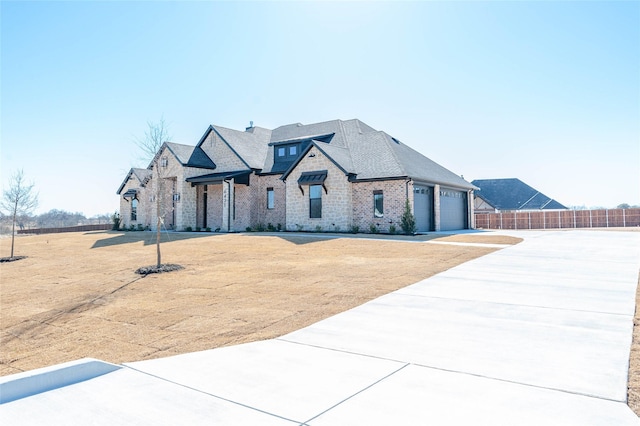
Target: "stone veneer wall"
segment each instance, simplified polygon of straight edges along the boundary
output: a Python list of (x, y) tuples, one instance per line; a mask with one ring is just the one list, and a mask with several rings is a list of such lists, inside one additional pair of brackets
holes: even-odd
[[(379, 232), (389, 232), (389, 228), (392, 224), (396, 227), (396, 232), (401, 232), (401, 218), (404, 211), (407, 195), (412, 195), (413, 191), (412, 186), (404, 180), (394, 180), (367, 182), (356, 182), (352, 183), (353, 201), (353, 225), (359, 227), (360, 232), (370, 232), (370, 225), (375, 225)], [(384, 217), (380, 218), (374, 217), (374, 193), (377, 189), (383, 191), (383, 213)]]
[(217, 173), (222, 172), (235, 171), (247, 169), (247, 166), (242, 161), (214, 131), (211, 131), (201, 146), (202, 150), (215, 162), (216, 166), (215, 172)]
[[(135, 228), (139, 225), (146, 226), (150, 224), (151, 208), (149, 201), (150, 191), (149, 185), (142, 187), (140, 181), (132, 174), (119, 195), (120, 206), (119, 213), (120, 211), (121, 222), (120, 229), (127, 228), (133, 224)], [(128, 189), (136, 189), (138, 202), (137, 213), (137, 217), (135, 221), (131, 221), (131, 199), (125, 200), (122, 196)]]
[(233, 224), (232, 229), (237, 232), (243, 232), (250, 226), (251, 220), (252, 197), (251, 196), (252, 188), (243, 184), (234, 184), (234, 191), (235, 215), (232, 221)]
[[(276, 227), (279, 223), (284, 230), (286, 222), (286, 184), (280, 179), (281, 175), (251, 175), (251, 185), (252, 191), (251, 196), (253, 201), (251, 209), (251, 222), (250, 227), (255, 228), (259, 223), (266, 227), (269, 223)], [(274, 188), (274, 209), (267, 209), (267, 188)]]
[[(351, 193), (351, 187), (344, 172), (334, 165), (335, 164), (319, 150), (313, 146), (306, 157), (302, 159), (293, 172), (287, 177), (286, 192), (286, 230), (295, 231), (301, 226), (303, 230), (314, 231), (319, 227), (324, 231), (348, 231), (352, 222)], [(303, 186), (304, 195), (299, 188), (297, 182), (302, 172), (327, 170), (328, 174), (324, 184), (328, 192), (322, 191), (322, 218), (309, 218), (309, 185)]]

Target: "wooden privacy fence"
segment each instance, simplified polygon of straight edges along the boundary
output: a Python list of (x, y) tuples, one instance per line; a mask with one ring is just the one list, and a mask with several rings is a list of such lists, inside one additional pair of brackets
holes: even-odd
[(65, 227), (51, 228), (47, 228), (25, 229), (17, 231), (18, 234), (42, 234), (53, 233), (76, 232), (94, 231), (101, 230), (111, 230), (113, 225), (111, 224), (98, 224), (94, 225), (84, 225)]
[(632, 209), (575, 210), (534, 211), (528, 212), (480, 213), (475, 213), (475, 227), (479, 229), (550, 229), (628, 227), (640, 227), (640, 207)]

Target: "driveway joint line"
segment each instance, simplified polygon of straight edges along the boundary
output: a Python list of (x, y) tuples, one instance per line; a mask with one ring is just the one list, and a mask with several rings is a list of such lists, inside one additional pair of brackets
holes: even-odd
[(304, 422), (306, 424), (312, 421), (333, 409), (369, 389), (405, 368), (411, 364), (406, 363), (396, 370), (388, 374), (371, 384), (365, 387), (353, 394), (347, 397), (330, 407), (311, 418)]
[(328, 347), (278, 338), (277, 340), (281, 340), (291, 343), (322, 349), (329, 350), (388, 361), (406, 364), (403, 368), (409, 365), (441, 371), (456, 374), (466, 375), (480, 378), (530, 387), (534, 388), (560, 392), (575, 395), (598, 399), (626, 404), (626, 400), (621, 400), (594, 395), (586, 393), (576, 392), (565, 390), (558, 388), (548, 387), (495, 377), (464, 371), (448, 369), (444, 368), (411, 362), (404, 360), (395, 359), (356, 352), (335, 348)]
[(123, 365), (123, 367), (131, 370), (168, 383), (187, 389), (218, 399), (243, 407), (249, 409), (268, 415), (279, 418), (283, 420), (291, 422), (295, 424), (300, 424), (304, 422), (302, 422), (290, 419), (252, 406), (217, 395), (196, 388), (180, 383), (168, 379), (160, 376), (137, 369), (128, 365)]

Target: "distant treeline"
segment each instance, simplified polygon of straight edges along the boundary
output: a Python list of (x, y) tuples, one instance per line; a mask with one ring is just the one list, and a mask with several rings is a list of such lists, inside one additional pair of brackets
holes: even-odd
[[(24, 216), (17, 218), (16, 225), (16, 230), (24, 229), (45, 228), (59, 228), (63, 227), (87, 225), (107, 224), (111, 223), (113, 213), (109, 213), (101, 214), (88, 218), (83, 213), (77, 212), (70, 212), (62, 210), (54, 209), (43, 214), (32, 216)], [(4, 234), (11, 233), (11, 217), (0, 214), (0, 233)]]

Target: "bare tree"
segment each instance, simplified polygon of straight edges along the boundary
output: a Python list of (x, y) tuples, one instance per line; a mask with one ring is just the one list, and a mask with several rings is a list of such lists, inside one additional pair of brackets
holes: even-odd
[(38, 194), (33, 191), (34, 183), (27, 184), (24, 179), (24, 174), (22, 169), (15, 172), (11, 177), (9, 183), (9, 188), (3, 191), (3, 197), (0, 203), (0, 208), (12, 218), (12, 230), (11, 253), (10, 258), (14, 258), (14, 247), (16, 220), (18, 216), (25, 216), (30, 214), (38, 206)]
[(160, 165), (160, 150), (165, 142), (170, 138), (168, 130), (168, 126), (163, 117), (157, 123), (147, 122), (148, 128), (143, 137), (134, 141), (141, 151), (145, 159), (151, 162), (149, 166), (152, 170), (153, 175), (152, 180), (156, 180), (154, 188), (153, 198), (155, 198), (155, 208), (157, 217), (156, 228), (157, 268), (161, 268), (161, 251), (160, 247), (161, 237), (161, 230), (163, 223), (163, 218), (165, 213), (166, 199), (164, 168)]

